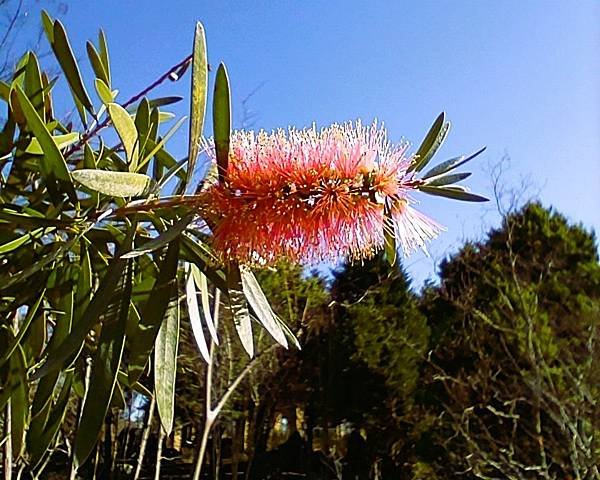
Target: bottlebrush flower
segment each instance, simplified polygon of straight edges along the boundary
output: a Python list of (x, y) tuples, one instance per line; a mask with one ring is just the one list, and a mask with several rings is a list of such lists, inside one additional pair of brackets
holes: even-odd
[[(357, 122), (330, 126), (319, 131), (315, 128), (280, 130), (270, 133), (263, 132), (237, 131), (231, 134), (228, 169), (224, 181), (212, 185), (206, 192), (216, 216), (213, 228), (215, 248), (224, 258), (244, 263), (269, 264), (283, 258), (299, 263), (313, 263), (345, 257), (355, 260), (369, 257), (384, 247), (384, 228), (393, 228), (406, 255), (437, 235), (442, 227), (410, 207), (410, 193), (420, 183), (408, 169), (412, 159), (406, 155), (407, 144), (393, 145), (387, 139), (386, 131), (375, 123), (367, 127)], [(214, 150), (208, 141), (206, 151), (214, 162)]]

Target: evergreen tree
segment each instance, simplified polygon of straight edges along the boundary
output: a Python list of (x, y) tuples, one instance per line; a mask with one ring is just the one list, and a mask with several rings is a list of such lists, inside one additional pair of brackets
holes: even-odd
[(563, 216), (535, 202), (506, 217), (501, 228), (491, 232), (484, 242), (468, 245), (441, 266), (441, 285), (426, 292), (423, 298), (423, 308), (429, 319), (434, 347), (428, 378), (442, 421), (437, 432), (437, 442), (445, 452), (437, 460), (439, 471), (452, 477), (460, 470), (473, 478), (562, 478), (599, 479), (600, 450), (598, 440), (600, 425), (598, 360), (599, 356), (600, 268), (595, 237), (581, 226), (569, 224)]

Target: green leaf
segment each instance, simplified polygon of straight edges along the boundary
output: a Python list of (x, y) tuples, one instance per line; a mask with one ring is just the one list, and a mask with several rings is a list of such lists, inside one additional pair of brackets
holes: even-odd
[(88, 169), (95, 170), (97, 166), (96, 160), (96, 156), (91, 148), (88, 143), (84, 143), (84, 154), (83, 163), (84, 169)]
[(36, 273), (41, 270), (49, 264), (65, 255), (72, 247), (85, 233), (84, 231), (78, 234), (74, 239), (59, 246), (55, 251), (40, 258), (31, 265), (13, 275), (2, 285), (0, 285), (0, 291), (7, 289), (18, 283), (23, 282)]
[(179, 96), (169, 96), (165, 97), (161, 97), (149, 100), (148, 102), (150, 108), (158, 107), (163, 106), (169, 105), (177, 103), (183, 99), (183, 97)]
[(154, 353), (154, 383), (156, 395), (156, 400), (161, 423), (166, 435), (170, 434), (173, 426), (174, 414), (175, 390), (180, 322), (180, 314), (178, 296), (175, 291), (175, 296), (171, 299), (166, 313), (166, 317), (162, 323), (157, 338)]
[(186, 119), (186, 117), (182, 117), (164, 136), (150, 151), (139, 163), (138, 169), (139, 168), (143, 167), (147, 162), (151, 160), (156, 153), (163, 148), (166, 143), (172, 136), (180, 127)]
[(37, 315), (31, 324), (23, 340), (22, 344), (26, 357), (28, 366), (39, 360), (47, 341), (49, 323), (47, 320), (48, 315), (45, 311), (38, 315)]
[(135, 335), (135, 340), (131, 345), (131, 349), (129, 353), (129, 382), (134, 383), (144, 371), (148, 358), (152, 351), (160, 326), (164, 319), (171, 299), (176, 291), (177, 287), (176, 276), (179, 257), (179, 240), (174, 240), (169, 245), (164, 259), (159, 270), (157, 278), (149, 297), (142, 311)]
[(25, 208), (20, 211), (15, 210), (16, 206), (12, 205), (0, 206), (0, 226), (7, 223), (10, 224), (10, 229), (36, 227), (52, 227), (67, 228), (73, 226), (75, 222), (71, 219), (59, 220), (52, 218), (54, 215), (45, 216), (39, 212), (30, 208)]
[(29, 408), (29, 392), (26, 374), (26, 370), (25, 357), (21, 348), (19, 348), (17, 353), (11, 356), (10, 365), (10, 375), (18, 375), (19, 379), (18, 385), (12, 392), (10, 405), (11, 407), (11, 437), (13, 453), (13, 459), (19, 458), (23, 453), (24, 438), (26, 421)]
[(397, 259), (398, 253), (397, 244), (395, 236), (395, 232), (394, 223), (391, 217), (390, 213), (386, 207), (385, 211), (384, 226), (384, 250), (386, 259), (390, 266), (394, 267), (397, 263)]
[(210, 356), (208, 346), (204, 335), (200, 311), (197, 300), (197, 293), (193, 274), (190, 270), (187, 277), (186, 284), (186, 301), (188, 312), (190, 322), (194, 336), (200, 352), (202, 356), (207, 363), (210, 363)]
[(58, 146), (44, 123), (23, 91), (18, 85), (15, 85), (15, 90), (20, 106), (30, 128), (37, 139), (44, 153), (39, 159), (40, 171), (46, 182), (55, 205), (59, 204), (61, 201), (58, 191), (58, 184), (68, 193), (72, 200), (76, 201), (76, 197), (71, 178), (66, 162)]
[(484, 147), (479, 150), (471, 155), (467, 157), (463, 156), (453, 158), (443, 162), (426, 172), (422, 177), (423, 180), (436, 176), (440, 175), (447, 172), (457, 168), (463, 165), (471, 160), (475, 158), (486, 150), (486, 147)]
[(54, 21), (47, 12), (46, 10), (42, 10), (41, 13), (42, 24), (46, 35), (51, 45), (54, 41)]
[(49, 447), (56, 436), (59, 428), (62, 424), (67, 412), (73, 377), (73, 372), (68, 372), (65, 376), (62, 386), (57, 398), (54, 406), (49, 413), (42, 426), (38, 435), (30, 435), (31, 431), (31, 426), (27, 436), (27, 441), (29, 453), (31, 458), (30, 462), (33, 467), (37, 466), (48, 452)]
[(107, 85), (111, 86), (110, 62), (108, 48), (106, 38), (104, 33), (102, 29), (100, 29), (99, 34), (99, 41), (100, 57), (108, 78)]
[[(159, 178), (163, 168), (165, 168), (168, 170), (175, 169), (178, 167), (178, 163), (176, 159), (164, 149), (160, 149), (155, 153), (154, 164), (155, 178)], [(148, 148), (153, 149), (156, 144), (156, 142), (150, 138), (146, 139), (146, 144)], [(177, 176), (182, 179), (185, 178), (185, 173), (178, 168)]]
[(228, 265), (227, 274), (227, 279), (230, 310), (232, 314), (235, 327), (243, 347), (250, 357), (253, 357), (254, 353), (253, 337), (251, 325), (251, 320), (248, 308), (247, 300), (243, 290), (242, 280), (239, 265), (233, 262)]
[(114, 308), (109, 309), (105, 316), (97, 348), (93, 358), (89, 389), (86, 394), (82, 410), (81, 419), (76, 436), (74, 448), (74, 460), (76, 465), (82, 465), (89, 455), (97, 441), (100, 432), (115, 388), (118, 371), (124, 349), (126, 327), (132, 290), (132, 265), (128, 265), (126, 276), (123, 286), (119, 289), (121, 293), (119, 305)]
[(219, 268), (215, 266), (213, 260), (199, 242), (195, 241), (185, 234), (182, 234), (182, 258), (198, 266), (200, 269), (221, 292), (227, 292), (227, 285), (224, 272)]
[(173, 113), (164, 111), (160, 111), (159, 113), (158, 120), (159, 123), (164, 123), (169, 121), (173, 119), (176, 115)]
[(468, 192), (466, 189), (457, 186), (447, 187), (435, 187), (424, 185), (418, 187), (419, 190), (430, 195), (439, 196), (463, 201), (478, 202), (485, 202), (490, 200), (488, 198)]
[(127, 387), (128, 388), (133, 390), (147, 397), (152, 397), (153, 393), (142, 384), (137, 382), (132, 383), (130, 382), (126, 373), (120, 370), (119, 371), (117, 377), (118, 383)]
[(213, 101), (213, 127), (217, 164), (219, 172), (219, 181), (222, 182), (226, 179), (228, 166), (231, 123), (231, 96), (227, 71), (225, 65), (221, 63), (217, 71), (214, 90)]
[(276, 341), (285, 348), (289, 347), (284, 333), (280, 325), (277, 321), (277, 317), (273, 311), (260, 285), (251, 270), (247, 267), (241, 266), (240, 269), (243, 292), (259, 321)]
[(54, 20), (52, 48), (57, 59), (64, 73), (75, 98), (91, 113), (93, 113), (93, 105), (85, 89), (79, 68), (76, 61), (65, 30), (63, 24), (58, 20)]
[[(64, 363), (80, 350), (88, 333), (106, 311), (107, 305), (110, 305), (114, 296), (120, 292), (115, 292), (115, 285), (118, 285), (126, 265), (127, 260), (117, 258), (111, 262), (106, 273), (101, 282), (92, 299), (82, 315), (77, 321), (69, 335), (59, 345), (55, 350), (49, 352), (45, 363), (32, 375), (32, 379), (38, 379), (57, 369), (64, 367)], [(131, 241), (130, 237), (124, 241), (125, 249)], [(130, 231), (127, 236), (132, 237), (133, 233)]]
[(181, 177), (183, 167), (187, 165), (187, 158), (184, 158), (162, 175), (157, 182), (157, 190), (161, 191), (168, 182), (176, 175)]
[(10, 89), (10, 85), (4, 81), (0, 81), (0, 98), (8, 103), (9, 99)]
[(93, 277), (89, 249), (83, 240), (80, 244), (80, 262), (77, 280), (77, 286), (74, 298), (74, 317), (79, 320), (83, 315), (90, 302), (92, 295)]
[(443, 111), (436, 119), (433, 124), (415, 155), (415, 159), (408, 169), (408, 173), (413, 170), (419, 171), (426, 166), (442, 144), (446, 137), (451, 123), (445, 121), (445, 114)]
[(42, 237), (46, 234), (56, 229), (52, 228), (39, 228), (20, 236), (15, 239), (4, 244), (0, 245), (0, 254), (6, 253), (14, 250), (25, 244), (29, 243), (33, 239)]
[(44, 107), (44, 89), (42, 83), (42, 79), (38, 61), (35, 55), (31, 51), (27, 58), (27, 63), (25, 69), (25, 77), (24, 86), (25, 92), (30, 99), (39, 116), (43, 121), (45, 116)]
[(193, 52), (191, 92), (190, 113), (189, 139), (188, 144), (188, 167), (185, 181), (183, 185), (184, 190), (192, 177), (200, 146), (202, 135), (205, 116), (208, 82), (208, 70), (205, 33), (202, 23), (197, 22), (195, 30)]
[[(19, 346), (15, 354), (11, 355), (9, 365), (8, 371), (2, 373), (6, 373), (6, 379), (0, 391), (0, 411), (4, 410), (5, 407), (12, 396), (21, 386), (21, 385), (26, 379), (26, 372), (24, 356), (22, 348)], [(0, 326), (0, 340), (2, 341), (0, 344), (5, 344), (7, 339), (9, 344), (12, 343), (13, 335), (9, 328), (5, 326)], [(21, 359), (18, 358), (20, 355)]]
[(426, 182), (425, 184), (429, 186), (441, 186), (456, 183), (470, 176), (472, 173), (459, 173), (455, 174), (445, 175), (433, 177)]
[(115, 103), (108, 103), (107, 106), (110, 117), (124, 147), (129, 165), (129, 171), (135, 171), (137, 168), (137, 163), (139, 154), (138, 137), (138, 133), (134, 122), (129, 113), (122, 107)]
[[(55, 135), (51, 137), (59, 149), (62, 149), (68, 146), (77, 142), (80, 138), (80, 134), (77, 132), (71, 132), (71, 133), (60, 135)], [(44, 151), (37, 138), (32, 138), (30, 144), (26, 147), (25, 152), (30, 154), (39, 155), (43, 155)]]
[(134, 122), (137, 130), (140, 137), (147, 137), (150, 127), (150, 105), (147, 99), (144, 97), (140, 102), (137, 109), (136, 109)]
[(122, 258), (134, 258), (161, 248), (170, 243), (174, 240), (184, 231), (194, 218), (193, 216), (187, 216), (175, 222), (169, 229), (162, 232), (156, 237), (142, 245), (122, 255)]
[(209, 294), (207, 277), (200, 270), (195, 264), (190, 264), (191, 272), (193, 276), (196, 287), (200, 292), (201, 297), (202, 311), (204, 320), (207, 326), (213, 342), (218, 345), (219, 343), (218, 337), (215, 324), (213, 320), (210, 308)]
[(104, 104), (109, 104), (114, 101), (112, 93), (109, 87), (105, 83), (102, 79), (98, 78), (95, 81), (95, 86), (99, 97)]
[(144, 174), (129, 172), (120, 172), (90, 169), (81, 169), (72, 172), (73, 178), (83, 185), (91, 190), (99, 192), (105, 195), (119, 197), (128, 197), (147, 196), (153, 189), (153, 182), (151, 178)]
[(3, 352), (0, 356), (0, 369), (17, 348), (28, 330), (38, 311), (40, 305), (44, 297), (45, 290), (39, 293), (39, 297), (35, 303), (28, 308), (27, 314), (20, 327), (19, 331), (16, 336), (12, 338), (7, 347), (3, 349)]
[(110, 80), (102, 60), (98, 52), (93, 44), (89, 40), (86, 44), (87, 53), (94, 72), (97, 78), (102, 81), (108, 90), (110, 91)]

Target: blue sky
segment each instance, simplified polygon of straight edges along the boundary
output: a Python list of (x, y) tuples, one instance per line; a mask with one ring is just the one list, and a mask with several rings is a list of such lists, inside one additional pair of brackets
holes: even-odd
[[(85, 40), (94, 37), (99, 26), (107, 32), (111, 54), (114, 85), (121, 90), (121, 99), (128, 98), (189, 53), (196, 19), (203, 22), (206, 29), (210, 63), (215, 67), (221, 60), (227, 64), (232, 85), (234, 118), (238, 126), (243, 116), (242, 100), (259, 88), (246, 104), (255, 114), (253, 128), (271, 129), (288, 126), (324, 125), (360, 118), (369, 123), (374, 117), (384, 122), (392, 140), (408, 139), (417, 146), (438, 113), (444, 109), (454, 125), (437, 161), (488, 146), (487, 152), (468, 167), (474, 174), (467, 182), (474, 192), (492, 195), (490, 168), (506, 155), (512, 159), (504, 177), (507, 188), (516, 188), (523, 177), (530, 178), (530, 192), (573, 219), (599, 231), (600, 227), (600, 2), (588, 0), (488, 1), (246, 1), (72, 1), (63, 19), (77, 54), (85, 59)], [(437, 261), (458, 248), (464, 239), (477, 237), (499, 221), (493, 204), (470, 204), (420, 195), (421, 209), (449, 229), (430, 246), (431, 258), (416, 254), (405, 262), (417, 286), (435, 274)], [(188, 95), (189, 79), (165, 86), (159, 93)], [(169, 147), (174, 153), (185, 156), (184, 131)], [(185, 115), (185, 103), (174, 110)]]

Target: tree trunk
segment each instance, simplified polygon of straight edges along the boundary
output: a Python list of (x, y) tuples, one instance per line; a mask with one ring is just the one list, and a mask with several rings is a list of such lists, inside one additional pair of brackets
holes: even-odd
[(222, 431), (218, 423), (216, 427), (213, 431), (212, 454), (213, 471), (214, 473), (213, 480), (219, 480), (220, 476), (221, 458)]
[(244, 429), (246, 421), (246, 416), (236, 420), (232, 437), (231, 454), (231, 470), (232, 480), (238, 480), (239, 458), (243, 449), (244, 435)]
[(145, 427), (144, 428), (140, 445), (140, 449), (138, 457), (136, 469), (134, 475), (133, 480), (138, 480), (142, 469), (144, 457), (149, 436), (151, 430), (156, 401), (155, 400), (155, 396), (152, 396), (149, 408)]
[(154, 480), (160, 480), (160, 475), (162, 455), (162, 451), (164, 440), (165, 434), (163, 429), (161, 425), (159, 425), (159, 435), (157, 449), (155, 469), (155, 475)]
[(113, 469), (112, 462), (113, 456), (112, 452), (113, 448), (113, 437), (112, 433), (113, 415), (111, 410), (109, 409), (105, 417), (104, 434), (103, 462), (104, 477), (108, 479), (113, 479)]
[(4, 478), (6, 480), (12, 480), (12, 448), (11, 425), (11, 400), (9, 399), (5, 407), (4, 424), (5, 441), (4, 446), (3, 464)]

